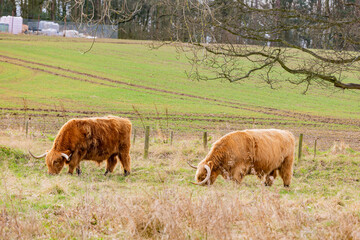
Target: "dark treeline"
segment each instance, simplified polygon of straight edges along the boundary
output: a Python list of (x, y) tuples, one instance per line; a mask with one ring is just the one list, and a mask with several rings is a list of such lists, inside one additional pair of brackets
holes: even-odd
[(57, 21), (71, 21), (79, 23), (100, 24), (105, 24), (118, 25), (119, 29), (119, 38), (136, 39), (171, 39), (164, 32), (168, 30), (170, 22), (170, 17), (163, 14), (166, 12), (166, 6), (158, 1), (154, 0), (146, 0), (142, 1), (136, 0), (21, 0), (17, 1), (13, 0), (0, 0), (0, 16), (15, 16), (19, 15), (25, 19), (46, 20)]
[[(214, 0), (208, 5), (212, 10), (213, 14), (220, 24), (211, 24), (216, 27), (211, 32), (211, 38), (214, 42), (247, 44), (262, 45), (266, 42), (271, 46), (282, 47), (293, 47), (289, 44), (307, 48), (342, 50), (357, 50), (353, 41), (358, 41), (358, 31), (355, 30), (360, 20), (360, 0), (247, 0), (237, 0), (233, 1), (223, 0)], [(270, 38), (270, 42), (264, 40)]]
[[(309, 48), (327, 48), (326, 44), (331, 44), (343, 48), (343, 36), (339, 36), (338, 30), (332, 34), (332, 30), (341, 27), (337, 21), (341, 19), (347, 20), (359, 14), (358, 0), (227, 0), (197, 1), (178, 0), (38, 0), (0, 0), (0, 15), (16, 15), (16, 9), (24, 19), (34, 19), (58, 21), (97, 21), (102, 24), (114, 24), (119, 26), (118, 37), (126, 39), (173, 40), (186, 42), (198, 35), (198, 41), (214, 42), (219, 43), (264, 44), (264, 38), (280, 38), (290, 43)], [(216, 26), (209, 28), (203, 27), (191, 35), (188, 25), (202, 18), (202, 13), (205, 1), (212, 10), (215, 17), (226, 29)], [(333, 26), (321, 29), (321, 25), (313, 29), (309, 27), (312, 23), (317, 24), (322, 21), (327, 24), (331, 23), (330, 19), (337, 19)], [(122, 14), (134, 11), (137, 5), (138, 9), (131, 17), (125, 18)], [(249, 37), (238, 32), (232, 33), (232, 29), (236, 31), (242, 31), (246, 34), (250, 33), (258, 37)], [(272, 41), (271, 46), (281, 46), (280, 42)], [(278, 11), (270, 11), (267, 16), (262, 10), (272, 10), (277, 9)], [(348, 30), (350, 35), (354, 32), (353, 28)], [(187, 20), (183, 20), (186, 13)], [(203, 20), (206, 25), (206, 16)], [(246, 8), (240, 4), (246, 4)], [(301, 18), (296, 14), (301, 14)], [(328, 31), (326, 35), (323, 31)], [(324, 36), (328, 38), (324, 40)]]

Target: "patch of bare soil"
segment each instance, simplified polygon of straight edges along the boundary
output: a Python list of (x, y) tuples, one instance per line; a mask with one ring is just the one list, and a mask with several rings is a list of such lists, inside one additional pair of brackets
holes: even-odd
[[(148, 113), (142, 117), (146, 120), (175, 121), (200, 122), (222, 123), (237, 124), (250, 124), (263, 126), (266, 125), (289, 126), (297, 125), (298, 124), (296, 120), (286, 120), (278, 118), (261, 118), (245, 117), (232, 115), (228, 115), (196, 114), (181, 114), (181, 116), (176, 114), (171, 114), (160, 116), (154, 113)], [(114, 114), (112, 115), (126, 116), (129, 118), (137, 118), (138, 116), (135, 112), (121, 111), (114, 111), (110, 112), (102, 111), (88, 111), (78, 110), (56, 109), (30, 108), (12, 108), (0, 107), (1, 111), (9, 113), (14, 116), (17, 115), (22, 116), (26, 113), (29, 117), (46, 117), (50, 116), (65, 117), (85, 117)], [(302, 126), (313, 127), (320, 127), (323, 125), (320, 123), (302, 123)]]

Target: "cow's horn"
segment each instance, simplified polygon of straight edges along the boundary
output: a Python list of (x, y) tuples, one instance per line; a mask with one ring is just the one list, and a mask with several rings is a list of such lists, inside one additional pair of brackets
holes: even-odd
[(203, 185), (209, 181), (211, 173), (211, 170), (209, 166), (208, 165), (204, 165), (204, 166), (207, 171), (207, 175), (205, 179), (201, 182), (200, 183), (196, 183), (192, 182), (193, 184), (198, 185)]
[(36, 156), (34, 156), (29, 150), (29, 154), (34, 158), (38, 159), (42, 158), (47, 155), (47, 152), (43, 153), (42, 155)]
[(187, 164), (191, 167), (195, 169), (197, 169), (197, 167), (189, 163), (189, 161), (187, 161)]
[(63, 153), (61, 153), (62, 156), (66, 158), (66, 159), (68, 162), (71, 155), (69, 157), (67, 154)]

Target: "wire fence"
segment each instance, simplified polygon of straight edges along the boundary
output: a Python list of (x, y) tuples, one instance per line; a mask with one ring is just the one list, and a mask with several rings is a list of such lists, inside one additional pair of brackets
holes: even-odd
[[(360, 151), (357, 141), (358, 132), (344, 131), (333, 131), (322, 127), (315, 129), (310, 129), (302, 127), (292, 126), (271, 125), (272, 126), (254, 123), (239, 123), (234, 125), (221, 123), (219, 124), (212, 123), (207, 125), (203, 123), (196, 124), (192, 121), (178, 121), (174, 119), (167, 125), (159, 124), (158, 120), (154, 119), (146, 121), (144, 126), (136, 116), (126, 115), (119, 115), (130, 119), (133, 124), (133, 133), (132, 142), (144, 141), (144, 136), (146, 133), (146, 126), (150, 127), (149, 135), (152, 141), (172, 144), (182, 139), (187, 139), (197, 137), (198, 141), (208, 147), (217, 139), (232, 131), (254, 128), (278, 128), (290, 130), (298, 138), (300, 134), (303, 134), (303, 143), (301, 148), (305, 150), (312, 146), (319, 151), (324, 151), (335, 146), (339, 146), (342, 144), (351, 148), (356, 151)], [(88, 117), (92, 117), (99, 116), (99, 114), (90, 115), (72, 116), (60, 113), (55, 114), (47, 113), (42, 114), (26, 113), (19, 111), (10, 111), (2, 110), (0, 113), (0, 129), (3, 133), (12, 135), (12, 132), (23, 132), (28, 138), (46, 138), (55, 136), (61, 127), (71, 118)]]
[(75, 22), (51, 21), (45, 21), (37, 19), (23, 19), (24, 29), (22, 30), (26, 33), (31, 34), (56, 36), (73, 37), (79, 37), (90, 38), (94, 37), (101, 38), (118, 38), (118, 26), (114, 25), (110, 25), (98, 24), (100, 25), (80, 24)]

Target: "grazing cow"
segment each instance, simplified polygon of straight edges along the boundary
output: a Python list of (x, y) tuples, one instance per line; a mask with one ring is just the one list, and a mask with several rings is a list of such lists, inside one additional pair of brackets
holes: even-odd
[(213, 184), (220, 173), (225, 179), (233, 179), (240, 184), (245, 175), (256, 174), (260, 179), (265, 177), (265, 185), (271, 186), (278, 172), (283, 180), (284, 186), (289, 187), (293, 171), (293, 166), (295, 145), (295, 140), (293, 134), (288, 131), (273, 129), (252, 129), (254, 130), (235, 131), (224, 136), (214, 143), (210, 151), (207, 155), (204, 160), (199, 163), (197, 167), (190, 166), (197, 169), (195, 179), (197, 185)]
[(132, 125), (128, 119), (114, 116), (108, 116), (106, 117), (94, 118), (72, 119), (65, 123), (59, 131), (55, 139), (51, 150), (39, 156), (35, 156), (29, 152), (34, 158), (41, 158), (45, 156), (49, 174), (57, 174), (61, 171), (65, 164), (69, 164), (69, 169), (68, 173), (72, 174), (75, 168), (79, 176), (81, 172), (79, 163), (83, 160), (91, 160), (100, 163), (107, 160), (106, 170), (105, 175), (113, 171), (117, 163), (117, 159), (119, 159), (124, 169), (125, 177), (130, 173), (130, 141)]

